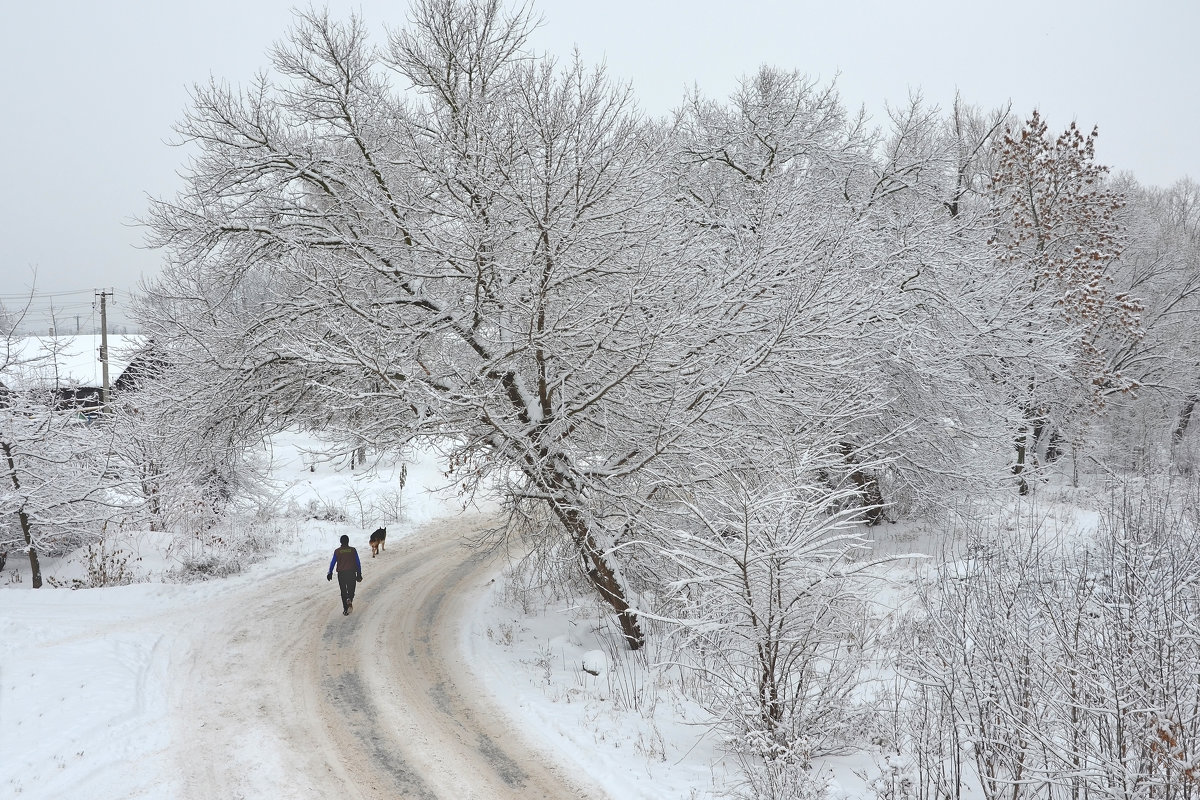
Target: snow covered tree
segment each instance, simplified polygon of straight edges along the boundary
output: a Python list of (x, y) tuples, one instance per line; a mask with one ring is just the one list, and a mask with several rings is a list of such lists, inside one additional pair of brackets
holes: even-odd
[(251, 449), (262, 442), (263, 427), (238, 413), (244, 385), (224, 385), (208, 380), (209, 374), (185, 371), (186, 359), (169, 355), (154, 341), (140, 347), (130, 362), (140, 370), (138, 379), (123, 382), (106, 409), (104, 423), (113, 435), (112, 470), (124, 478), (126, 517), (157, 531), (201, 532), (210, 528), (233, 503), (260, 499), (266, 480), (264, 465), (251, 458)]
[(1008, 279), (989, 268), (986, 251), (986, 205), (980, 196), (981, 172), (1003, 112), (986, 117), (957, 103), (950, 118), (913, 95), (907, 104), (890, 109), (890, 124), (871, 146), (870, 157), (849, 165), (842, 187), (846, 202), (858, 216), (864, 243), (854, 270), (874, 277), (867, 289), (873, 296), (871, 312), (864, 317), (857, 347), (870, 355), (856, 390), (872, 395), (879, 412), (859, 419), (857, 440), (878, 443), (862, 448), (863, 455), (884, 463), (881, 480), (898, 512), (936, 508), (948, 493), (994, 481), (1004, 399), (991, 389), (992, 376), (1003, 371), (1003, 359), (1014, 354), (1015, 311)]
[[(869, 635), (863, 597), (869, 576), (868, 543), (861, 533), (864, 511), (847, 501), (854, 493), (853, 486), (831, 493), (825, 485), (805, 485), (806, 476), (820, 475), (822, 468), (800, 457), (789, 475), (731, 470), (713, 486), (697, 486), (694, 498), (682, 501), (671, 573), (669, 607), (706, 677), (702, 698), (737, 749), (777, 764), (807, 770), (813, 759), (852, 747), (853, 731), (861, 713), (854, 701), (865, 667), (864, 651)], [(816, 458), (838, 464), (840, 453), (830, 452)]]
[(1100, 455), (1115, 466), (1133, 466), (1134, 454), (1153, 463), (1165, 464), (1171, 459), (1180, 469), (1192, 469), (1197, 457), (1196, 448), (1185, 443), (1194, 409), (1200, 397), (1200, 232), (1200, 187), (1186, 179), (1166, 189), (1144, 188), (1124, 176), (1119, 187), (1130, 200), (1120, 216), (1130, 240), (1112, 273), (1116, 288), (1140, 298), (1142, 305), (1142, 336), (1113, 341), (1107, 348), (1117, 369), (1140, 386), (1135, 395), (1114, 397), (1108, 408), (1111, 445)]
[(40, 373), (53, 372), (54, 349), (32, 352), (11, 329), (0, 332), (0, 377), (6, 389), (0, 396), (0, 552), (21, 549), (29, 556), (33, 589), (44, 585), (39, 554), (59, 556), (98, 537), (116, 505), (113, 492), (118, 486), (108, 470), (112, 448), (111, 433), (99, 425), (88, 425), (74, 409), (58, 409), (53, 391), (39, 382)]
[[(729, 274), (767, 263), (804, 304), (796, 306), (791, 323), (803, 343), (787, 381), (791, 406), (779, 409), (780, 429), (797, 420), (796, 448), (833, 446), (844, 454), (843, 467), (827, 471), (832, 489), (854, 485), (872, 523), (882, 522), (887, 504), (903, 511), (932, 508), (951, 490), (996, 478), (1009, 402), (992, 384), (1009, 362), (1034, 358), (1047, 349), (1045, 335), (1025, 336), (1024, 297), (1014, 290), (1014, 280), (991, 269), (986, 241), (990, 227), (982, 176), (1003, 112), (986, 117), (959, 106), (952, 124), (917, 98), (893, 111), (889, 130), (881, 137), (866, 134), (863, 119), (847, 118), (832, 87), (821, 87), (800, 75), (766, 68), (747, 79), (724, 105), (695, 95), (680, 113), (676, 127), (683, 164), (680, 199), (690, 222)], [(768, 386), (760, 386), (758, 401), (772, 396)]]
[[(788, 369), (743, 388), (747, 398), (772, 419), (775, 431), (763, 434), (763, 441), (790, 441), (795, 448), (841, 451), (843, 462), (839, 469), (831, 461), (824, 464), (832, 492), (851, 484), (874, 519), (882, 518), (882, 497), (861, 449), (875, 441), (857, 422), (879, 414), (880, 394), (869, 389), (874, 354), (863, 327), (878, 310), (877, 278), (862, 267), (869, 251), (867, 228), (844, 197), (847, 172), (869, 156), (858, 120), (848, 120), (833, 85), (821, 87), (804, 75), (765, 68), (747, 78), (725, 104), (694, 95), (680, 112), (675, 135), (680, 156), (679, 201), (687, 228), (701, 241), (708, 256), (706, 268), (740, 282), (745, 275), (766, 275), (769, 283), (733, 285), (747, 297), (770, 298), (787, 312)], [(742, 460), (762, 466), (769, 451)]]
[(1136, 337), (1140, 332), (1138, 300), (1113, 288), (1109, 267), (1123, 247), (1116, 215), (1125, 201), (1104, 180), (1108, 169), (1094, 162), (1096, 130), (1085, 136), (1073, 123), (1054, 140), (1037, 111), (1018, 131), (1006, 131), (991, 189), (997, 219), (993, 240), (998, 268), (1013, 271), (1024, 279), (1028, 330), (1053, 328), (1062, 332), (1070, 361), (1018, 364), (1010, 389), (1023, 417), (1016, 428), (1013, 472), (1023, 493), (1028, 490), (1025, 472), (1041, 451), (1048, 461), (1058, 457), (1060, 437), (1073, 425), (1079, 429), (1107, 394), (1130, 390), (1134, 384), (1117, 370), (1104, 346), (1108, 340)]
[[(423, 437), (447, 444), (456, 474), (475, 486), (491, 481), (512, 499), (544, 502), (556, 523), (545, 535), (569, 540), (600, 597), (612, 607), (631, 648), (645, 640), (618, 538), (636, 529), (648, 499), (663, 485), (677, 486), (691, 454), (711, 437), (728, 435), (725, 421), (755, 395), (751, 387), (784, 371), (786, 321), (794, 305), (767, 266), (733, 274), (707, 267), (708, 255), (679, 219), (663, 173), (665, 135), (640, 120), (626, 92), (576, 60), (561, 66), (525, 52), (531, 18), (523, 11), (507, 17), (496, 2), (428, 0), (413, 7), (411, 27), (392, 35), (385, 51), (371, 47), (357, 18), (340, 24), (319, 13), (302, 14), (289, 40), (272, 52), (276, 71), (240, 93), (218, 84), (201, 89), (180, 132), (198, 148), (187, 193), (154, 205), (152, 224), (171, 261), (150, 291), (161, 313), (144, 325), (208, 381), (242, 389), (221, 413), (267, 426), (301, 415), (344, 430), (346, 439), (391, 449)], [(390, 75), (400, 75), (408, 92), (392, 88)]]

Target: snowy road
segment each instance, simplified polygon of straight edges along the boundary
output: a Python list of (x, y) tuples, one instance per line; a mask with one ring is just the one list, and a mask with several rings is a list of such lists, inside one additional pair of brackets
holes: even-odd
[(192, 742), (197, 750), (183, 755), (177, 775), (184, 799), (267, 797), (410, 798), (420, 800), (575, 798), (599, 796), (573, 785), (565, 774), (524, 744), (479, 690), (461, 655), (460, 615), (496, 570), (494, 559), (465, 547), (463, 536), (483, 525), (480, 517), (436, 521), (409, 537), (389, 543), (389, 549), (374, 560), (364, 546), (364, 582), (359, 585), (353, 615), (342, 616), (335, 583), (326, 583), (322, 566), (310, 564), (240, 589), (222, 601), (228, 613), (203, 615), (213, 629), (182, 637), (171, 659), (175, 675), (171, 717), (184, 728), (171, 738)]

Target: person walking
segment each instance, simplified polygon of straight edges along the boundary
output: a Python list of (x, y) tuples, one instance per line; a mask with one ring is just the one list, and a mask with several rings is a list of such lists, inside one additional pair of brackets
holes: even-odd
[(341, 546), (335, 550), (329, 566), (327, 580), (332, 580), (336, 568), (343, 606), (343, 615), (351, 614), (355, 590), (355, 584), (362, 581), (362, 575), (361, 564), (357, 550), (349, 545), (349, 535), (341, 535), (340, 540)]

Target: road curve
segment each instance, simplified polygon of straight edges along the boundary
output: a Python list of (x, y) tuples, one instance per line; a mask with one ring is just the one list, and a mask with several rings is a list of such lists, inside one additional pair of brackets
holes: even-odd
[(187, 800), (246, 797), (444, 800), (560, 800), (605, 797), (585, 782), (574, 779), (525, 742), (477, 687), (459, 648), (461, 619), (470, 602), (497, 571), (496, 556), (466, 546), (469, 538), (483, 529), (487, 519), (476, 516), (435, 521), (408, 537), (391, 542), (378, 559), (365, 558), (365, 581), (359, 585), (353, 615), (342, 616), (336, 590), (311, 563), (235, 593), (224, 601), (227, 622), (196, 633), (178, 646), (172, 661), (182, 673), (175, 696), (178, 741), (188, 742), (187, 752), (179, 754), (179, 796)]

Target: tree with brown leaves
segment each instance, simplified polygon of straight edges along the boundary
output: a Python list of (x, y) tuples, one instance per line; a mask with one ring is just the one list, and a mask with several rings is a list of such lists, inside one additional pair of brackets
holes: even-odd
[(1057, 457), (1064, 428), (1083, 420), (1103, 403), (1105, 395), (1136, 389), (1136, 382), (1122, 375), (1109, 358), (1103, 343), (1109, 339), (1139, 337), (1141, 304), (1136, 298), (1114, 291), (1108, 268), (1123, 250), (1122, 235), (1116, 218), (1125, 198), (1106, 183), (1107, 167), (1095, 163), (1096, 128), (1086, 135), (1073, 122), (1058, 138), (1051, 138), (1045, 121), (1036, 110), (1018, 132), (1007, 130), (1000, 144), (998, 168), (992, 183), (995, 223), (992, 242), (998, 267), (1020, 274), (1026, 290), (1029, 327), (1051, 326), (1062, 334), (1069, 361), (1031, 366), (1013, 392), (1022, 415), (1015, 434), (1016, 456), (1012, 469), (1024, 494), (1028, 489), (1023, 473), (1039, 453), (1049, 461)]

